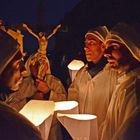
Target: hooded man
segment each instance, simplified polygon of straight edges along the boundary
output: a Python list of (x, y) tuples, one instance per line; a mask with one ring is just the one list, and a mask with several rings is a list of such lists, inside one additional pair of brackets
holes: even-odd
[(25, 118), (14, 110), (8, 106), (1, 102), (7, 100), (11, 91), (13, 91), (18, 90), (22, 80), (22, 73), (24, 69), (23, 65), (22, 64), (22, 57), (23, 57), (18, 44), (14, 39), (5, 33), (1, 31), (0, 32), (0, 99), (3, 101), (0, 101), (0, 139), (7, 140), (15, 139), (22, 140), (41, 140), (41, 137), (39, 132), (35, 126)]
[(15, 40), (10, 36), (6, 33), (1, 31), (0, 34), (1, 35), (0, 38), (0, 100), (11, 106), (13, 108), (18, 111), (27, 103), (27, 98), (33, 96), (37, 90), (35, 86), (34, 85), (33, 80), (32, 82), (31, 79), (29, 84), (29, 78), (23, 79), (23, 73), (25, 70), (25, 68), (23, 64), (23, 55), (18, 44), (16, 40)]
[(5, 33), (1, 31), (0, 34), (1, 35), (0, 40), (0, 99), (4, 101), (8, 98), (9, 94), (13, 91), (15, 91), (19, 89), (19, 85), (20, 85), (23, 79), (22, 74), (22, 73), (25, 69), (24, 70), (24, 65), (22, 63), (23, 56), (21, 52), (18, 44), (13, 38), (9, 36)]
[(140, 60), (139, 35), (133, 27), (124, 23), (119, 23), (111, 30), (110, 35), (108, 35), (106, 42), (106, 46), (105, 57), (107, 57), (108, 62), (111, 68), (115, 70), (118, 73), (118, 77), (117, 84), (113, 93), (107, 113), (106, 118), (101, 128), (100, 127), (101, 140), (112, 140), (115, 135), (117, 134), (120, 128), (125, 127), (125, 123), (130, 117), (133, 113), (139, 104), (140, 102), (140, 95), (139, 97), (140, 89)]
[(116, 74), (112, 71), (110, 69), (107, 65), (105, 68), (105, 66), (107, 62), (104, 56), (104, 42), (108, 32), (107, 28), (105, 26), (101, 26), (92, 30), (88, 31), (85, 36), (85, 47), (84, 47), (86, 58), (88, 62), (88, 64), (83, 67), (78, 71), (76, 76), (73, 82), (69, 88), (68, 91), (68, 100), (75, 100), (79, 102), (79, 112), (81, 113), (92, 114), (97, 115), (98, 127), (99, 127), (102, 122), (103, 122), (106, 115), (106, 113), (112, 94), (114, 86), (116, 82)]

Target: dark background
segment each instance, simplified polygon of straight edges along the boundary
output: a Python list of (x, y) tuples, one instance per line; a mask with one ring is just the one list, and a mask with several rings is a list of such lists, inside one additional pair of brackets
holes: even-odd
[[(19, 28), (22, 23), (27, 23), (35, 32), (44, 31), (48, 35), (57, 24), (62, 24), (62, 27), (56, 35), (49, 40), (49, 44), (47, 52), (48, 57), (50, 61), (52, 72), (54, 75), (61, 79), (61, 80), (67, 89), (70, 82), (67, 66), (72, 59), (80, 59), (85, 61), (83, 49), (84, 34), (90, 29), (100, 25), (105, 25), (109, 28), (111, 28), (118, 22), (127, 22), (133, 24), (140, 23), (140, 5), (138, 0), (109, 0), (111, 1), (105, 0), (0, 0), (0, 18), (5, 21), (5, 26), (9, 26), (14, 29)], [(38, 46), (36, 39), (26, 32), (27, 31), (22, 30), (24, 37), (24, 51), (28, 52), (28, 56), (35, 52), (37, 50)]]

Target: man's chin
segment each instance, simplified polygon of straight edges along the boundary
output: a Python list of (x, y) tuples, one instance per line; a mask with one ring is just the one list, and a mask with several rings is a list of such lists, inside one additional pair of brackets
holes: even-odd
[(88, 62), (92, 62), (92, 59), (90, 58), (86, 58)]
[(109, 63), (110, 67), (113, 69), (118, 69), (118, 65), (117, 65), (113, 63)]

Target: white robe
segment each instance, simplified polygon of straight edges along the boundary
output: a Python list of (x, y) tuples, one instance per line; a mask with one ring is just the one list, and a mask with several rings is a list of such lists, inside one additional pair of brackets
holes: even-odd
[(117, 78), (117, 74), (114, 72), (110, 70), (109, 66), (105, 66), (105, 68), (98, 73), (92, 78), (88, 72), (87, 70), (87, 66), (84, 66), (77, 74), (75, 78), (68, 91), (68, 100), (75, 100), (79, 102), (79, 112), (85, 114), (85, 113), (97, 115), (98, 126), (98, 128), (103, 121), (104, 121), (108, 107), (113, 91)]
[(140, 140), (140, 105), (134, 110), (134, 112), (130, 114), (132, 114), (121, 127), (117, 132), (113, 138), (112, 140)]
[(139, 103), (137, 99), (139, 92), (140, 94), (140, 89), (139, 85), (140, 81), (140, 68), (138, 68), (126, 74), (122, 74), (118, 79), (118, 82), (116, 86), (115, 90), (112, 96), (109, 107), (107, 113), (106, 118), (100, 129), (101, 140), (111, 140), (125, 122), (126, 121), (127, 121)]

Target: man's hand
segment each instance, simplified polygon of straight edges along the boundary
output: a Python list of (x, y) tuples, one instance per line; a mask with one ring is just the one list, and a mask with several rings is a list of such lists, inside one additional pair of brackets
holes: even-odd
[(35, 83), (37, 90), (45, 94), (46, 93), (49, 91), (49, 87), (47, 86), (46, 82), (38, 79), (36, 79)]

